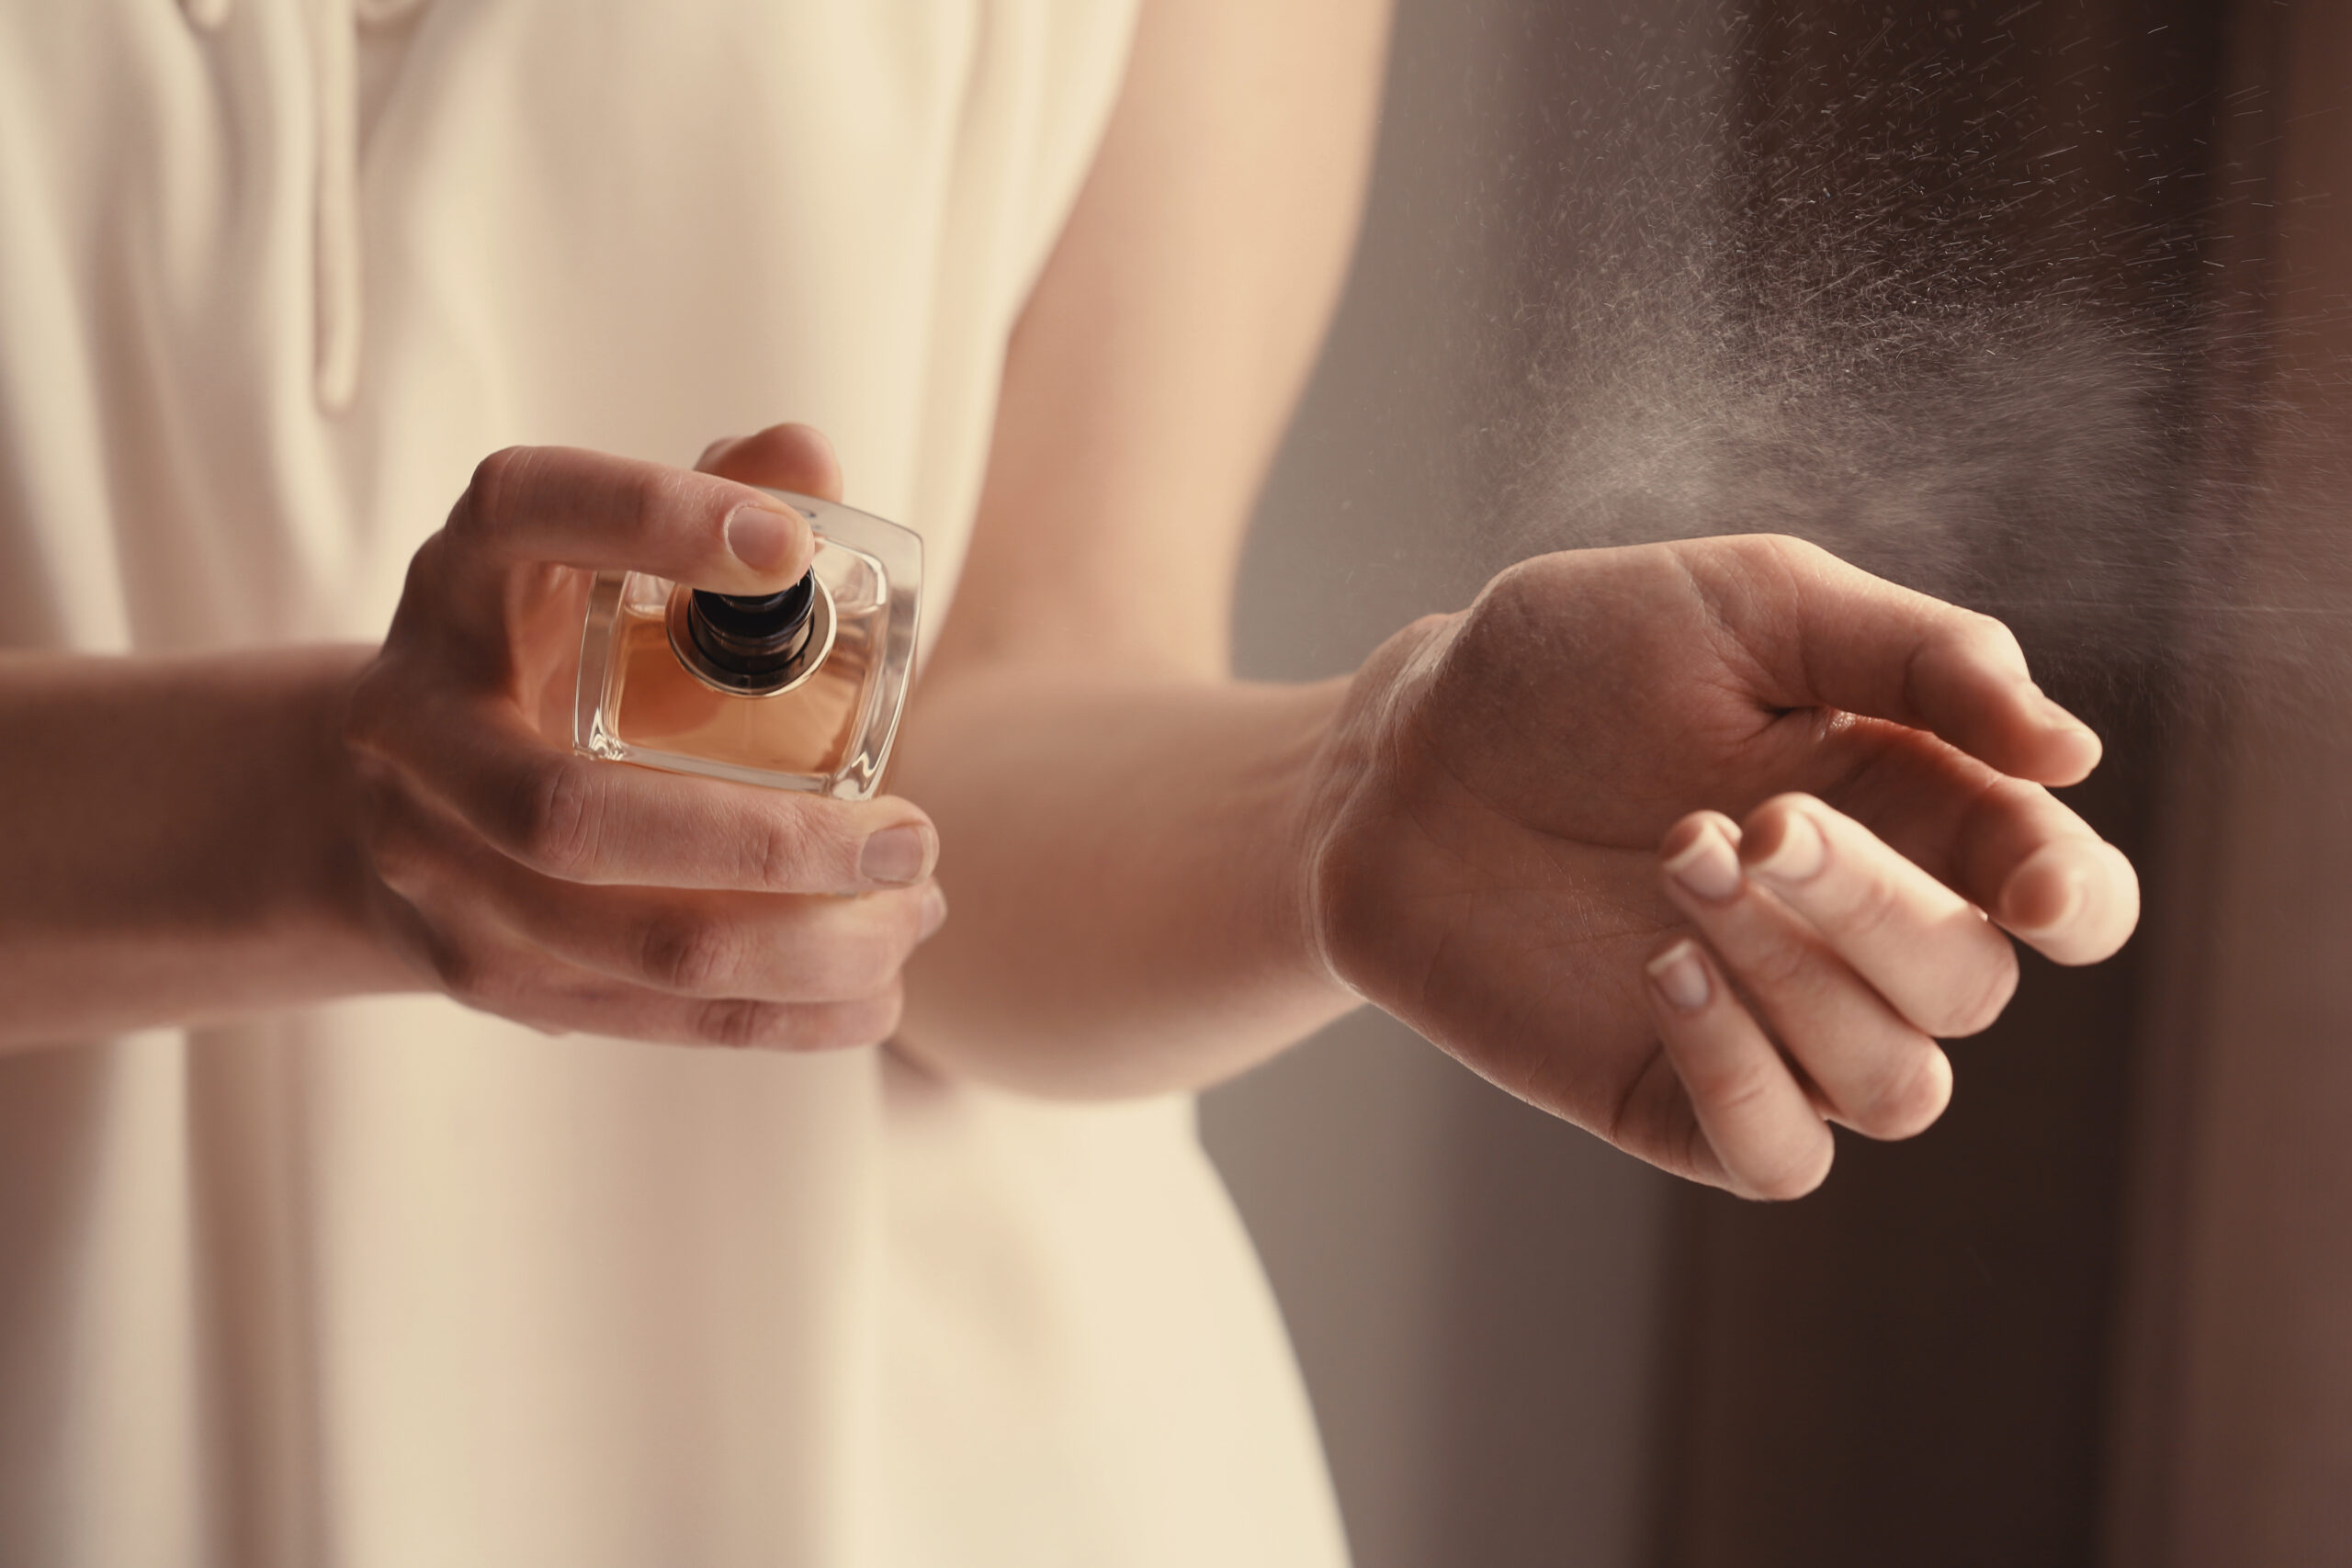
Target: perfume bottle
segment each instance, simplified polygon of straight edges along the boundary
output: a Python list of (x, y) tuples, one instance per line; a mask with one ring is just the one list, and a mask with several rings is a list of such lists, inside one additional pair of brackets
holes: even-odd
[(582, 634), (573, 728), (574, 748), (594, 756), (770, 786), (859, 799), (876, 793), (901, 716), (916, 644), (922, 564), (921, 538), (910, 530), (834, 502), (770, 491), (803, 514), (816, 537), (814, 562), (807, 576), (781, 592), (760, 597), (723, 596), (643, 573), (603, 572), (593, 583)]

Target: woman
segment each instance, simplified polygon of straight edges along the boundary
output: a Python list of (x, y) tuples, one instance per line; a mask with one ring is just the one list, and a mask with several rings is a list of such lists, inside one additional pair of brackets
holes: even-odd
[[(1772, 539), (1543, 558), (1501, 577), (1469, 612), (1408, 626), (1349, 681), (1244, 686), (1225, 670), (1227, 601), (1245, 520), (1341, 279), (1371, 141), (1383, 17), (1363, 1), (1011, 4), (889, 18), (870, 6), (254, 0), (53, 7), (25, 2), (0, 46), (0, 379), (6, 400), (1, 666), (0, 1038), (27, 1049), (0, 1063), (0, 1559), (49, 1562), (1336, 1562), (1343, 1551), (1277, 1322), (1191, 1131), (1186, 1098), (1370, 998), (1511, 1089), (1673, 1170), (1758, 1196), (1795, 1196), (1826, 1173), (1831, 1119), (1883, 1137), (1925, 1127), (1950, 1089), (1935, 1035), (1981, 1028), (2015, 984), (2007, 929), (2065, 963), (2112, 952), (2136, 917), (2130, 867), (2040, 786), (2082, 777), (2098, 743), (2039, 694), (2003, 630)], [(626, 565), (727, 592), (780, 587), (807, 561), (805, 528), (746, 484), (840, 496), (925, 534), (933, 637), (888, 798), (835, 803), (587, 761), (537, 722), (568, 681), (587, 570)]]

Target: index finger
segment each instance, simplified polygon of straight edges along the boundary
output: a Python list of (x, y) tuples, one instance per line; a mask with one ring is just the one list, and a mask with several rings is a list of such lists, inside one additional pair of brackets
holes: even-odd
[(729, 594), (764, 594), (782, 590), (808, 570), (815, 548), (808, 520), (781, 497), (722, 477), (578, 448), (517, 446), (483, 458), (448, 518), (446, 533), (468, 567), (494, 569), (526, 563), (549, 563), (592, 570), (635, 570)]
[[(1801, 540), (1762, 536), (1720, 542), (1736, 570), (1712, 570), (1705, 556), (1690, 562), (1716, 613), (1780, 688), (1769, 696), (1788, 708), (1827, 706), (1927, 730), (2010, 776), (2049, 784), (2075, 784), (2093, 771), (2102, 752), (2097, 735), (2035, 686), (2017, 638), (2003, 623), (1871, 576)], [(1781, 590), (1759, 594), (1744, 578), (1753, 573)]]

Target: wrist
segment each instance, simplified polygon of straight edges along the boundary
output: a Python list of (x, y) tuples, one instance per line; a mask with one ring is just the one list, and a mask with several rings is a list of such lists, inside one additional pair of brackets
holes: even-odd
[(251, 651), (191, 661), (174, 678), (193, 721), (210, 731), (190, 744), (180, 832), (199, 846), (156, 867), (180, 913), (182, 943), (191, 952), (218, 948), (233, 1010), (289, 1004), (418, 986), (385, 934), (384, 895), (370, 868), (362, 825), (359, 783), (343, 736), (350, 689), (377, 650), (356, 644)]
[(1359, 1002), (1382, 1000), (1365, 959), (1385, 946), (1366, 938), (1389, 927), (1400, 882), (1410, 882), (1409, 868), (1401, 863), (1418, 843), (1407, 792), (1399, 788), (1398, 771), (1415, 750), (1418, 731), (1411, 716), (1460, 616), (1432, 615), (1417, 620), (1384, 643), (1344, 683), (1330, 707), (1302, 794), (1296, 875), (1298, 919), (1312, 962), (1326, 985)]
[(1321, 879), (1334, 823), (1363, 761), (1353, 728), (1346, 722), (1356, 687), (1352, 677), (1285, 689), (1272, 730), (1282, 739), (1265, 753), (1267, 773), (1279, 781), (1272, 808), (1258, 813), (1260, 830), (1237, 836), (1239, 877), (1258, 885), (1252, 903), (1264, 913), (1264, 924), (1252, 944), (1283, 968), (1294, 988), (1350, 1008), (1363, 999), (1332, 965)]
[(338, 990), (413, 989), (421, 983), (390, 938), (388, 918), (390, 897), (377, 875), (367, 845), (363, 787), (346, 736), (352, 689), (379, 650), (360, 644), (293, 650), (283, 656), (283, 709), (288, 720), (281, 782), (291, 830), (280, 840), (283, 852), (279, 882), (284, 894), (275, 920), (284, 941), (330, 949), (335, 968), (347, 977)]

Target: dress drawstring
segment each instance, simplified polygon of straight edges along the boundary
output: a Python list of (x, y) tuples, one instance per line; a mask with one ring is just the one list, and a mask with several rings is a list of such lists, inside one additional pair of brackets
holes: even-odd
[[(363, 309), (359, 197), (359, 92), (356, 28), (397, 23), (414, 8), (420, 0), (311, 0), (317, 162), (314, 204), (315, 397), (325, 411), (338, 413), (351, 405), (360, 370)], [(233, 0), (181, 0), (188, 20), (201, 30), (216, 30), (227, 23)]]
[(326, 411), (338, 413), (348, 407), (356, 391), (359, 369), (362, 310), (358, 198), (358, 84), (354, 0), (316, 0), (315, 57), (318, 152), (315, 228), (316, 276), (317, 398)]

